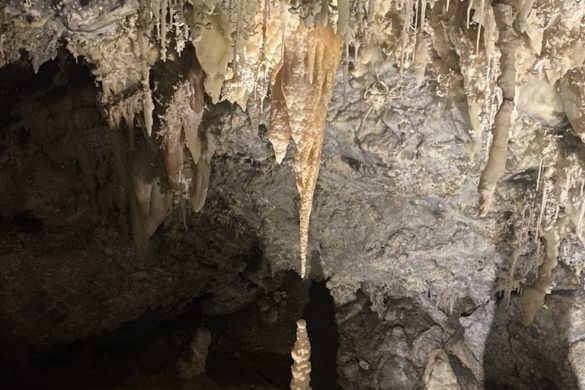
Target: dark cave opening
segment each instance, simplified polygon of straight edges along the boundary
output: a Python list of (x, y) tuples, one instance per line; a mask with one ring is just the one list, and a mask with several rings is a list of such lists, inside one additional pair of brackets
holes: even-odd
[[(257, 286), (243, 274), (256, 274), (265, 277), (257, 238), (251, 234), (239, 234), (229, 220), (214, 224), (209, 221), (211, 213), (194, 216), (188, 227), (174, 228), (171, 220), (165, 231), (152, 238), (148, 253), (137, 255), (128, 234), (126, 212), (118, 203), (122, 197), (112, 169), (110, 131), (102, 114), (95, 82), (83, 60), (78, 63), (68, 53), (62, 52), (58, 59), (45, 63), (35, 75), (29, 65), (14, 64), (0, 69), (0, 184), (0, 263), (3, 269), (0, 282), (0, 389), (156, 388), (227, 388), (236, 384), (262, 384), (271, 389), (287, 387), (290, 377), (290, 351), (250, 353), (239, 345), (225, 347), (225, 337), (208, 322), (215, 339), (209, 355), (210, 367), (207, 377), (189, 384), (179, 379), (178, 362), (190, 359), (190, 342), (196, 329), (204, 323), (200, 304), (210, 286), (234, 278), (254, 296)], [(214, 362), (241, 364), (241, 370), (232, 370), (227, 387), (214, 387), (225, 371), (214, 369)], [(221, 251), (221, 264), (208, 264), (213, 251)], [(291, 304), (295, 316), (303, 310), (305, 300)], [(284, 315), (281, 322), (293, 332), (294, 322)], [(224, 272), (236, 262), (239, 270), (230, 275)], [(217, 323), (226, 322), (227, 315), (216, 315)], [(306, 285), (294, 276), (296, 286)], [(278, 282), (271, 282), (271, 289), (279, 288)], [(237, 314), (229, 319), (238, 324)], [(290, 338), (276, 336), (288, 343)]]
[(311, 387), (316, 390), (337, 389), (342, 388), (338, 385), (337, 364), (337, 351), (339, 347), (339, 336), (335, 319), (335, 311), (334, 302), (325, 282), (312, 282), (309, 292), (310, 298), (304, 312), (304, 317), (307, 322), (307, 327), (309, 336), (311, 343)]
[[(293, 318), (286, 315), (270, 330), (259, 326), (257, 331), (251, 331), (258, 336), (259, 349), (249, 348), (248, 341), (239, 338), (249, 330), (249, 322), (263, 324), (252, 315), (256, 303), (230, 315), (204, 317), (200, 299), (186, 304), (177, 303), (176, 312), (151, 311), (112, 330), (70, 343), (41, 348), (16, 347), (2, 352), (3, 377), (0, 383), (5, 389), (28, 389), (131, 388), (181, 388), (213, 389), (218, 388), (250, 388), (273, 389), (288, 388), (290, 381), (290, 368), (292, 360), (288, 351), (291, 338), (287, 329), (293, 329)], [(339, 337), (335, 321), (334, 302), (324, 282), (313, 282), (308, 289), (308, 301), (301, 315), (306, 319), (312, 347), (311, 360), (311, 385), (314, 390), (339, 389), (336, 363)], [(182, 381), (179, 365), (190, 358), (189, 343), (196, 329), (201, 326), (209, 327), (213, 336), (207, 360), (206, 374), (192, 382)], [(306, 289), (307, 284), (291, 273), (285, 273), (283, 287), (293, 297), (296, 289)], [(271, 352), (273, 342), (284, 343), (285, 348), (282, 353)], [(269, 350), (263, 351), (263, 344)]]
[(153, 310), (112, 330), (70, 343), (38, 348), (21, 345), (2, 351), (0, 362), (3, 368), (0, 384), (6, 389), (76, 389), (87, 388), (148, 387), (162, 383), (176, 382), (176, 363), (189, 357), (189, 341), (194, 331), (202, 320), (201, 309), (197, 301), (193, 301), (175, 313), (164, 312)]

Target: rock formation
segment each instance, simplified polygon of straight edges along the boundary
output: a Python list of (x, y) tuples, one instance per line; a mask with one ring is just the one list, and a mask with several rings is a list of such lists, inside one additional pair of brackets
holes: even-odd
[[(584, 304), (585, 146), (585, 5), (573, 0), (348, 0), (328, 1), (306, 0), (6, 0), (0, 6), (0, 356), (9, 373), (1, 386), (76, 388), (95, 377), (96, 388), (173, 388), (177, 382), (177, 361), (189, 361), (193, 324), (209, 327), (213, 333), (205, 373), (197, 377), (207, 386), (279, 388), (290, 385), (290, 350), (298, 317), (306, 318), (309, 331), (316, 325), (306, 314), (310, 283), (325, 283), (334, 303), (337, 345), (312, 348), (312, 376), (324, 375), (325, 359), (336, 360), (335, 380), (342, 388), (488, 388), (493, 385), (535, 389), (585, 388)], [(106, 351), (122, 341), (119, 354)], [(112, 371), (112, 378), (91, 370)]]

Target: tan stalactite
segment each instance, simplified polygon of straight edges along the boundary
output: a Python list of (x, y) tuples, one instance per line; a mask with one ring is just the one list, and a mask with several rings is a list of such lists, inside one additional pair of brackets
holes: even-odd
[(347, 36), (349, 28), (350, 10), (350, 0), (338, 0), (338, 21), (337, 28), (338, 32), (341, 36), (345, 38)]
[(147, 143), (141, 142), (136, 145), (135, 151), (130, 151), (128, 143), (119, 132), (112, 132), (114, 144), (114, 160), (118, 174), (127, 193), (130, 205), (130, 217), (134, 242), (139, 252), (144, 252), (147, 248), (148, 240), (154, 233), (167, 216), (171, 205), (172, 197), (163, 191), (158, 174), (152, 168), (156, 163), (156, 154)]
[(191, 88), (191, 98), (189, 102), (189, 106), (196, 116), (195, 122), (184, 128), (183, 130), (185, 134), (185, 142), (195, 164), (199, 161), (201, 154), (201, 143), (199, 142), (198, 131), (199, 123), (203, 114), (203, 110), (205, 105), (204, 100), (204, 74), (198, 62), (194, 66), (190, 68), (187, 74), (187, 79)]
[(181, 172), (183, 167), (184, 155), (182, 132), (182, 127), (171, 124), (174, 118), (170, 113), (168, 109), (165, 115), (166, 119), (164, 137), (164, 148), (165, 164), (169, 183), (174, 190), (179, 189), (181, 180)]
[(574, 133), (585, 143), (585, 94), (582, 86), (585, 85), (585, 64), (581, 65), (581, 66), (571, 70), (560, 80), (559, 85), (561, 102)]
[(210, 27), (202, 29), (201, 34), (193, 36), (192, 43), (196, 50), (201, 65), (207, 76), (205, 79), (205, 89), (214, 104), (219, 102), (221, 93), (222, 86), (225, 81), (228, 65), (232, 59), (235, 45), (230, 39), (230, 32), (227, 27), (228, 23), (227, 16), (220, 12), (216, 15), (206, 15), (204, 21)]
[(330, 26), (307, 28), (301, 23), (287, 30), (284, 45), (284, 55), (273, 81), (271, 129), (269, 135), (274, 147), (277, 161), (283, 161), (290, 134), (295, 144), (295, 153), (293, 164), (297, 189), (300, 195), (299, 210), (299, 218), (301, 270), (301, 277), (305, 277), (310, 215), (312, 210), (312, 201), (320, 166), (320, 157), (328, 105), (331, 97), (334, 80), (340, 57), (342, 44), (341, 38), (335, 34)]
[(206, 157), (202, 157), (195, 166), (195, 171), (192, 176), (190, 190), (191, 202), (192, 208), (194, 212), (198, 212), (202, 209), (205, 202), (206, 197), (209, 184), (209, 178), (210, 168)]
[(511, 117), (514, 106), (513, 101), (506, 99), (500, 107), (496, 115), (492, 130), (493, 140), (490, 148), (488, 161), (481, 175), (479, 184), (480, 204), (480, 216), (486, 216), (490, 209), (493, 202), (493, 197), (498, 180), (502, 177), (505, 171), (506, 158), (508, 143)]
[(289, 120), (282, 88), (282, 75), (279, 68), (278, 70), (277, 68), (271, 90), (271, 104), (272, 108), (270, 120), (270, 127), (268, 131), (268, 137), (273, 147), (276, 161), (280, 164), (284, 158), (286, 154), (291, 132)]
[(559, 244), (559, 232), (554, 228), (544, 234), (545, 252), (545, 257), (543, 263), (538, 269), (538, 278), (535, 283), (531, 286), (524, 288), (522, 293), (521, 300), (524, 310), (523, 315), (521, 320), (524, 325), (528, 327), (532, 323), (537, 312), (544, 304), (545, 298), (552, 282), (552, 273), (558, 264)]
[[(485, 23), (484, 16), (485, 1), (481, 0), (481, 21), (485, 28), (486, 39), (485, 43), (487, 52), (494, 51), (493, 46), (496, 42), (497, 37), (503, 58), (500, 62), (501, 74), (497, 82), (503, 94), (503, 102), (496, 113), (491, 130), (492, 134), (492, 143), (490, 147), (488, 159), (480, 178), (479, 188), (480, 200), (480, 216), (485, 216), (490, 211), (497, 183), (505, 172), (508, 145), (512, 116), (515, 109), (515, 91), (514, 84), (510, 81), (515, 80), (516, 73), (515, 58), (517, 38), (513, 32), (510, 24), (506, 22), (504, 17), (493, 17), (492, 23)], [(500, 31), (497, 36), (489, 31)], [(480, 33), (478, 29), (478, 43)]]
[(142, 100), (144, 124), (146, 132), (150, 136), (152, 132), (154, 104), (152, 98), (152, 93), (149, 82), (150, 76), (150, 69), (148, 65), (148, 48), (147, 44), (148, 38), (147, 33), (148, 27), (144, 14), (146, 11), (143, 4), (141, 2), (139, 12), (139, 25), (137, 29), (137, 40), (139, 45), (140, 53), (141, 74), (142, 74), (141, 84), (143, 92)]
[(428, 40), (421, 31), (416, 42), (414, 58), (413, 62), (414, 74), (417, 85), (421, 85), (423, 83), (425, 74), (426, 68), (431, 59), (430, 44)]
[[(204, 73), (197, 62), (187, 73), (186, 79), (178, 84), (172, 99), (163, 116), (161, 128), (162, 128), (165, 163), (169, 183), (176, 194), (190, 198), (192, 209), (196, 212), (200, 211), (205, 201), (209, 182), (209, 162), (210, 156), (208, 151), (201, 142), (198, 132), (199, 125), (203, 114), (204, 104)], [(185, 154), (185, 146), (188, 151), (188, 155)]]
[(297, 321), (296, 341), (291, 352), (291, 355), (293, 359), (293, 364), (291, 368), (292, 377), (290, 385), (290, 390), (306, 390), (310, 389), (310, 382), (311, 364), (310, 360), (311, 352), (311, 347), (309, 338), (307, 332), (306, 321), (301, 319)]

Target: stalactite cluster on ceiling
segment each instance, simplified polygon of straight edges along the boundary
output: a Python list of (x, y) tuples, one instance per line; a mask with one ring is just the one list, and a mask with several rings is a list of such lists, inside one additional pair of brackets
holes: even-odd
[[(379, 63), (390, 61), (408, 78), (410, 73), (419, 84), (435, 79), (439, 91), (450, 99), (466, 101), (469, 123), (467, 146), (472, 174), (477, 175), (481, 216), (489, 213), (499, 181), (506, 173), (509, 138), (515, 138), (514, 153), (527, 155), (526, 161), (515, 162), (516, 170), (537, 163), (540, 175), (532, 196), (522, 202), (526, 206), (517, 212), (522, 233), (516, 238), (519, 253), (530, 235), (545, 237), (546, 254), (559, 242), (549, 237), (573, 235), (582, 240), (585, 209), (583, 160), (559, 147), (553, 134), (542, 134), (538, 147), (522, 134), (534, 134), (533, 128), (558, 125), (567, 117), (575, 134), (584, 140), (585, 96), (585, 8), (579, 2), (554, 0), (522, 0), (496, 3), (490, 0), (302, 1), (176, 0), (100, 1), (85, 7), (76, 2), (63, 0), (51, 5), (32, 2), (9, 1), (0, 14), (0, 66), (18, 60), (24, 48), (35, 69), (54, 56), (62, 38), (71, 54), (88, 62), (102, 92), (100, 96), (110, 127), (121, 132), (142, 133), (151, 150), (157, 144), (164, 155), (166, 177), (149, 175), (138, 167), (148, 159), (132, 139), (121, 137), (116, 160), (131, 200), (135, 238), (143, 246), (174, 205), (190, 204), (194, 212), (202, 208), (207, 190), (214, 143), (199, 126), (206, 104), (230, 101), (257, 117), (269, 101), (272, 107), (269, 134), (277, 162), (283, 162), (291, 136), (294, 142), (293, 166), (299, 197), (301, 275), (306, 274), (305, 262), (312, 197), (315, 188), (328, 104), (334, 83), (347, 84), (348, 79), (375, 72)], [(367, 85), (365, 99), (372, 106), (366, 115), (377, 115), (401, 95), (399, 86)], [(176, 82), (165, 90), (153, 70), (157, 64), (179, 61), (194, 47), (195, 54), (177, 74)], [(356, 139), (360, 141), (361, 125), (356, 127)]]

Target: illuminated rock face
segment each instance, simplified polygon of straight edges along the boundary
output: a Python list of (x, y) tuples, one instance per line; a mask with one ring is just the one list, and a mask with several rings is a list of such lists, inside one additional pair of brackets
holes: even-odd
[[(457, 388), (483, 388), (486, 383), (523, 388), (577, 388), (585, 355), (582, 339), (585, 202), (585, 65), (584, 6), (576, 1), (546, 0), (500, 1), (477, 0), (250, 1), (115, 0), (51, 2), (8, 0), (0, 11), (0, 297), (0, 346), (67, 344), (141, 318), (153, 310), (164, 319), (194, 298), (207, 316), (225, 316), (226, 325), (204, 324), (212, 333), (210, 352), (213, 372), (214, 341), (231, 334), (241, 351), (265, 350), (289, 358), (297, 319), (302, 317), (307, 291), (295, 274), (312, 281), (324, 280), (334, 300), (340, 346), (336, 356), (340, 384), (347, 388)], [(186, 354), (176, 360), (189, 363), (189, 339)], [(194, 322), (189, 337), (203, 324)]]

